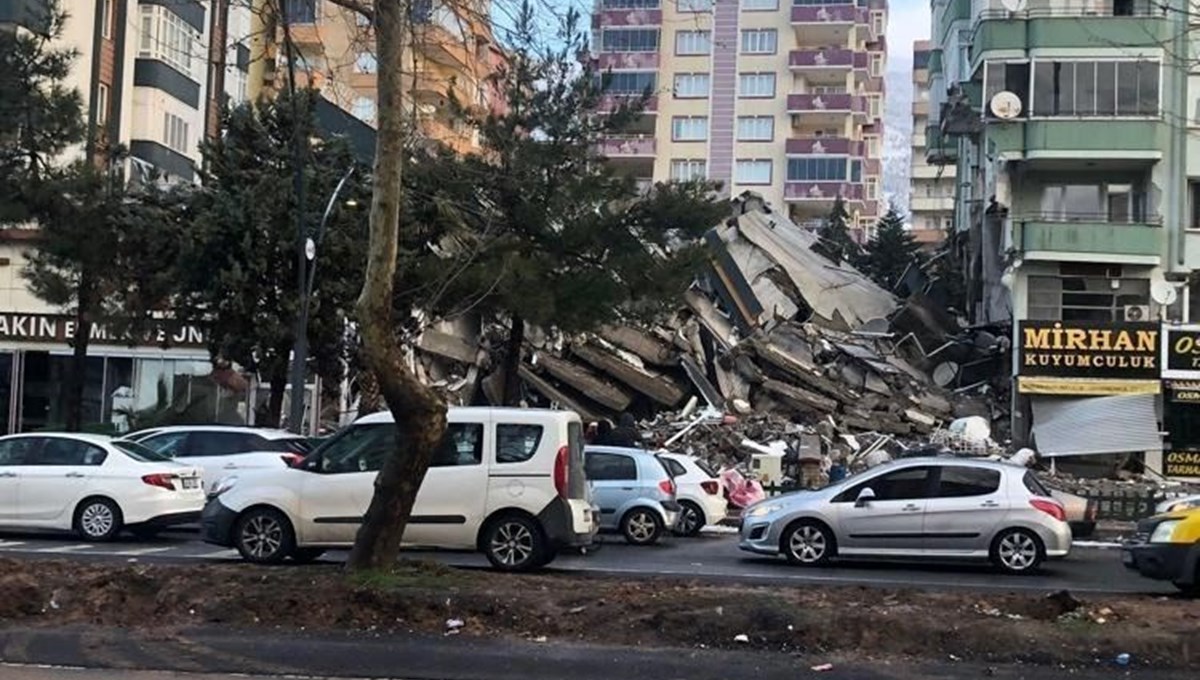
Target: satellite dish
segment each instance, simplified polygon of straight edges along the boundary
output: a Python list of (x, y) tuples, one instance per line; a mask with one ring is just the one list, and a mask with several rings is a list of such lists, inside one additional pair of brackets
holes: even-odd
[(1176, 301), (1178, 294), (1176, 288), (1170, 283), (1164, 280), (1158, 280), (1151, 284), (1150, 294), (1152, 299), (1161, 306), (1170, 306)]
[(1022, 108), (1022, 104), (1020, 98), (1015, 94), (1009, 91), (1002, 91), (995, 94), (990, 101), (990, 109), (993, 115), (1000, 119), (1009, 120), (1016, 118), (1021, 114)]
[(1002, 6), (1008, 11), (1014, 13), (1024, 11), (1027, 3), (1026, 0), (1001, 0)]

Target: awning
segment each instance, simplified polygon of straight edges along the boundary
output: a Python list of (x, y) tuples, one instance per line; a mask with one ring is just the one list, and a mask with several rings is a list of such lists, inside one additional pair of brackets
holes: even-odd
[(1137, 394), (1088, 398), (1032, 397), (1034, 442), (1039, 455), (1048, 457), (1150, 451), (1162, 448), (1162, 439), (1159, 429), (1155, 394)]

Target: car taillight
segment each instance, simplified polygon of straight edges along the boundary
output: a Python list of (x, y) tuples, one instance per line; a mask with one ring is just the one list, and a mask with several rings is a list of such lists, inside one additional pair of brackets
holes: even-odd
[(720, 489), (720, 485), (715, 481), (705, 481), (700, 483), (700, 487), (707, 493), (711, 495), (717, 495)]
[(668, 478), (659, 482), (659, 487), (665, 494), (674, 496), (676, 492), (676, 486), (673, 479)]
[(292, 453), (286, 453), (281, 455), (283, 462), (290, 467), (295, 467), (304, 460), (304, 456)]
[(555, 462), (553, 476), (556, 491), (561, 498), (566, 499), (568, 498), (569, 461), (570, 453), (568, 446), (563, 446), (558, 450)]
[(1050, 500), (1036, 499), (1031, 499), (1030, 504), (1035, 508), (1050, 515), (1060, 521), (1066, 522), (1065, 510), (1059, 503)]
[(174, 491), (175, 487), (173, 483), (173, 476), (165, 474), (151, 474), (142, 476), (142, 481), (146, 484)]

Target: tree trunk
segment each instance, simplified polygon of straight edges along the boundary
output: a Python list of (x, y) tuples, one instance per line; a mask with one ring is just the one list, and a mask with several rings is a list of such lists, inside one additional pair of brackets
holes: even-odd
[(65, 402), (64, 425), (68, 432), (79, 432), (83, 427), (83, 401), (87, 371), (87, 356), (93, 322), (90, 309), (91, 301), (91, 275), (86, 269), (82, 270), (76, 297), (75, 332), (72, 341), (72, 368), (68, 376)]
[(525, 324), (521, 316), (513, 314), (510, 330), (506, 344), (503, 369), (504, 373), (504, 389), (503, 396), (504, 406), (518, 406), (520, 401), (520, 381), (519, 370), (521, 363), (523, 348)]
[(397, 434), (396, 448), (386, 459), (375, 481), (374, 493), (346, 565), (352, 571), (392, 568), (397, 560), (403, 534), (430, 460), (446, 429), (446, 406), (435, 392), (419, 382), (406, 365), (393, 330), (393, 297), (403, 193), (401, 182), (406, 135), (402, 97), (403, 61), (409, 5), (408, 0), (381, 0), (375, 3), (374, 20), (378, 61), (377, 90), (379, 102), (368, 256), (363, 288), (356, 305), (364, 367), (374, 375), (384, 400), (394, 417)]
[(379, 412), (383, 407), (378, 382), (369, 370), (361, 369), (357, 379), (359, 398), (357, 412), (359, 416)]
[(281, 422), (283, 403), (287, 386), (287, 370), (285, 364), (281, 364), (277, 367), (273, 367), (268, 377), (270, 384), (270, 388), (266, 411), (264, 412), (262, 421), (255, 424), (262, 427), (278, 428)]

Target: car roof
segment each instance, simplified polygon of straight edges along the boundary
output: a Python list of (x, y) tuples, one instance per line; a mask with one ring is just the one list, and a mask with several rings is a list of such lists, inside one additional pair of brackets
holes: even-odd
[(55, 432), (30, 432), (3, 436), (0, 440), (8, 440), (23, 439), (39, 437), (43, 438), (47, 437), (73, 439), (84, 442), (102, 445), (111, 443), (113, 438), (109, 435), (89, 433)]
[[(580, 420), (578, 414), (573, 411), (556, 409), (534, 408), (504, 407), (449, 407), (448, 413), (460, 418), (494, 418), (509, 414), (543, 414), (555, 418), (574, 420)], [(380, 412), (369, 414), (359, 418), (352, 424), (388, 424), (393, 423), (394, 419), (390, 411), (385, 410)]]
[(1027, 468), (1003, 461), (973, 458), (968, 458), (952, 456), (925, 456), (921, 457), (903, 458), (893, 460), (870, 469), (876, 470), (888, 467), (906, 467), (928, 465), (952, 465), (966, 467), (974, 467), (1004, 471), (1021, 470), (1026, 470)]
[(641, 456), (652, 456), (657, 455), (657, 452), (641, 448), (631, 447), (624, 447), (601, 445), (587, 445), (584, 449), (585, 453), (591, 452), (600, 453), (608, 453)]
[(131, 433), (129, 435), (144, 434), (160, 434), (180, 432), (232, 432), (236, 433), (249, 432), (269, 440), (303, 438), (305, 436), (279, 429), (265, 428), (259, 428), (251, 426), (223, 425), (180, 425), (151, 428)]

